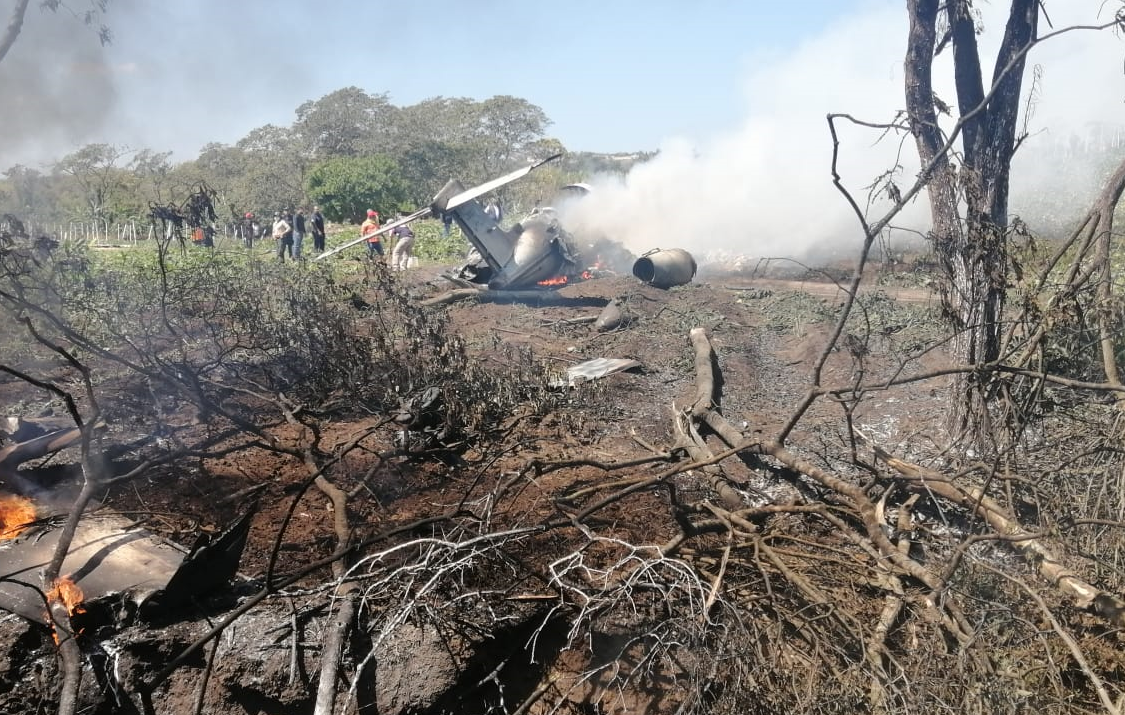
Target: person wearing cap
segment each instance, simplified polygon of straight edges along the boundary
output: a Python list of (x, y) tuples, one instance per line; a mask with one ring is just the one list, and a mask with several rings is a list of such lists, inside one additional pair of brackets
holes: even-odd
[(381, 237), (378, 233), (379, 227), (378, 213), (371, 209), (367, 209), (367, 219), (362, 223), (360, 228), (361, 236), (367, 239), (368, 256), (373, 258), (376, 254), (380, 257), (384, 255)]
[(253, 212), (246, 212), (240, 226), (240, 231), (244, 246), (248, 249), (252, 249), (254, 240), (258, 236), (260, 229)]

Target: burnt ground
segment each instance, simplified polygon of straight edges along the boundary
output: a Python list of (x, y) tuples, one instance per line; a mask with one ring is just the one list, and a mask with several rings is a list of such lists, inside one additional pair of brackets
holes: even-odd
[[(380, 430), (334, 469), (334, 479), (351, 494), (349, 514), (361, 537), (442, 513), (471, 494), (474, 499), (515, 475), (535, 475), (503, 501), (493, 520), (508, 527), (545, 522), (569, 513), (559, 505), (560, 496), (623, 477), (655, 475), (669, 466), (662, 459), (611, 475), (597, 465), (647, 459), (674, 446), (673, 411), (691, 403), (697, 392), (689, 330), (703, 326), (712, 340), (722, 381), (722, 413), (747, 436), (771, 437), (785, 424), (808, 388), (812, 366), (825, 346), (842, 292), (824, 282), (769, 280), (719, 270), (686, 286), (661, 291), (624, 276), (602, 278), (560, 288), (557, 295), (592, 302), (620, 299), (629, 322), (604, 333), (576, 320), (598, 314), (598, 306), (460, 302), (447, 307), (452, 324), (477, 359), (509, 371), (517, 346), (562, 374), (569, 365), (596, 357), (637, 359), (642, 367), (559, 392), (549, 409), (514, 415), (494, 442), (449, 459), (377, 456), (393, 449), (396, 429)], [(111, 681), (134, 682), (156, 671), (260, 586), (282, 522), (292, 513), (279, 552), (284, 569), (332, 553), (334, 539), (331, 505), (315, 489), (293, 502), (308, 474), (300, 462), (252, 448), (217, 459), (188, 459), (153, 470), (100, 496), (107, 507), (134, 516), (159, 537), (189, 545), (200, 532), (215, 532), (240, 514), (253, 490), (259, 499), (237, 584), (172, 615), (85, 635), (89, 665), (83, 695), (98, 712), (129, 711), (128, 698), (107, 695)], [(487, 650), (519, 652), (536, 632), (544, 649), (559, 648), (555, 657), (511, 666), (504, 676), (509, 711), (550, 682), (567, 712), (674, 711), (678, 704), (674, 683), (660, 685), (661, 669), (654, 669), (647, 696), (598, 693), (599, 676), (579, 678), (598, 659), (623, 632), (599, 631), (607, 642), (588, 641), (588, 653), (568, 643), (565, 627), (533, 628), (558, 592), (537, 578), (577, 537), (572, 533), (542, 535), (513, 546), (509, 558), (528, 560), (521, 568), (487, 561), (459, 577), (463, 590), (504, 588), (511, 610), (498, 614), (486, 649), (472, 650), (472, 638), (451, 639), (423, 617), (402, 626), (380, 643), (379, 693), (352, 692), (355, 702), (374, 703), (364, 712), (438, 712), (461, 700), (468, 713), (498, 704), (473, 690), (489, 678)], [(217, 640), (189, 659), (153, 696), (159, 713), (311, 713), (329, 606), (330, 572), (322, 568), (240, 618)], [(859, 376), (893, 375), (905, 354), (919, 353), (937, 337), (937, 320), (930, 294), (917, 288), (880, 291), (872, 285), (860, 319), (827, 358), (822, 384), (846, 386)], [(57, 669), (49, 630), (9, 615), (0, 619), (0, 694), (0, 712), (51, 712)], [(944, 401), (934, 382), (877, 393), (857, 406), (851, 420), (900, 454), (939, 439), (937, 428)], [(601, 514), (598, 531), (633, 544), (663, 543), (678, 531), (662, 495), (654, 491), (619, 503)], [(842, 406), (822, 399), (801, 422), (788, 441), (818, 463), (835, 467), (849, 445)], [(738, 461), (727, 466), (729, 478), (748, 501), (780, 486)], [(374, 415), (336, 420), (325, 428), (326, 444), (343, 444), (379, 419)], [(34, 392), (10, 380), (1, 387), (8, 402), (33, 415), (45, 402)], [(444, 289), (432, 269), (406, 276), (419, 298)], [(684, 500), (709, 496), (709, 484), (688, 474), (676, 478)], [(108, 441), (126, 443), (144, 429), (123, 419), (108, 425)], [(929, 351), (910, 364), (915, 371), (941, 367), (941, 351)], [(398, 592), (369, 592), (373, 613)], [(278, 440), (295, 440), (298, 435), (279, 427)], [(66, 463), (66, 451), (49, 464)]]

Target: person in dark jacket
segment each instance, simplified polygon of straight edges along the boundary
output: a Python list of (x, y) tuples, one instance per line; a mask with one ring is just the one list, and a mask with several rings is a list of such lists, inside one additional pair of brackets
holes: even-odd
[(319, 253), (326, 250), (326, 228), (325, 219), (318, 205), (314, 206), (310, 219), (314, 251)]
[(301, 259), (303, 239), (306, 233), (306, 217), (303, 208), (298, 208), (292, 222), (293, 234), (293, 259)]

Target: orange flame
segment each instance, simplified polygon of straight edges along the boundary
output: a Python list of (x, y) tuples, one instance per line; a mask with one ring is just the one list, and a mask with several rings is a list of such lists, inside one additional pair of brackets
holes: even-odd
[(61, 602), (66, 608), (69, 615), (84, 613), (86, 608), (82, 605), (84, 595), (80, 587), (68, 576), (61, 576), (48, 596), (49, 600)]
[(26, 525), (34, 521), (36, 514), (34, 504), (26, 498), (14, 495), (1, 495), (0, 500), (0, 541), (13, 539), (21, 533)]
[(537, 285), (544, 286), (549, 286), (564, 285), (568, 283), (568, 279), (565, 275), (562, 275), (537, 282)]
[[(54, 587), (47, 595), (48, 601), (53, 604), (60, 603), (66, 608), (69, 617), (87, 612), (83, 605), (84, 595), (80, 587), (67, 575), (59, 578), (56, 582)], [(60, 626), (49, 612), (49, 619), (57, 625), (52, 630), (52, 636), (56, 645), (60, 644), (59, 628), (62, 627), (70, 639), (76, 634), (70, 632), (69, 626)]]

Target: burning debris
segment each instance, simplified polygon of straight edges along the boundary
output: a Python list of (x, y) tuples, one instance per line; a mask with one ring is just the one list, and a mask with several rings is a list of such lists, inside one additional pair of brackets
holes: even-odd
[[(538, 207), (508, 230), (503, 229), (494, 214), (486, 210), (478, 198), (526, 175), (536, 168), (562, 156), (555, 155), (468, 190), (456, 179), (448, 182), (435, 196), (430, 206), (383, 226), (375, 235), (382, 235), (412, 221), (432, 215), (449, 218), (457, 224), (472, 248), (468, 260), (450, 280), (487, 287), (491, 291), (516, 291), (558, 287), (626, 270), (632, 264), (634, 275), (652, 285), (663, 288), (686, 284), (692, 280), (696, 271), (695, 260), (683, 249), (656, 250), (637, 260), (619, 243), (603, 238), (586, 245), (563, 227), (555, 208)], [(321, 260), (366, 240), (363, 236), (322, 254), (315, 260)], [(584, 195), (591, 190), (586, 184), (573, 184), (563, 188), (563, 194)]]
[(20, 535), (28, 525), (36, 519), (36, 510), (34, 504), (28, 499), (15, 495), (0, 495), (0, 541), (14, 539)]
[[(70, 607), (68, 598), (91, 603), (103, 601), (126, 605), (126, 613), (147, 612), (174, 607), (234, 578), (246, 535), (240, 531), (241, 538), (215, 539), (219, 546), (208, 548), (209, 544), (188, 552), (137, 526), (136, 521), (115, 513), (95, 510), (83, 516), (63, 564), (63, 571), (70, 574), (70, 584), (55, 585), (63, 590), (58, 596)], [(50, 509), (36, 520), (36, 507), (28, 500), (17, 497), (24, 508), (31, 507), (32, 521), (23, 515), (17, 532), (7, 531), (6, 540), (0, 541), (0, 560), (4, 565), (0, 589), (0, 609), (18, 614), (30, 620), (47, 623), (40, 591), (41, 570), (51, 561), (61, 535), (61, 514)]]
[(54, 587), (48, 594), (48, 602), (61, 602), (71, 616), (85, 612), (84, 602), (85, 596), (82, 590), (75, 582), (69, 574), (59, 578)]
[(538, 285), (546, 287), (564, 285), (581, 276), (580, 254), (573, 236), (563, 229), (554, 210), (549, 208), (535, 210), (526, 218), (507, 231), (502, 230), (492, 217), (485, 215), (486, 227), (482, 228), (474, 218), (468, 206), (453, 210), (453, 216), (474, 248), (474, 253), (458, 274), (471, 282), (485, 284), (492, 290), (520, 289)]
[[(81, 603), (111, 602), (128, 606), (126, 612), (173, 608), (233, 579), (245, 544), (252, 510), (218, 536), (201, 540), (189, 551), (165, 541), (138, 526), (135, 520), (92, 505), (79, 521), (60, 571), (70, 575), (59, 579), (46, 596), (65, 605), (72, 616)], [(49, 625), (50, 615), (43, 607), (42, 570), (51, 562), (63, 535), (63, 523), (71, 500), (66, 494), (29, 487), (29, 481), (15, 473), (18, 465), (28, 460), (43, 457), (75, 443), (82, 435), (78, 429), (58, 429), (0, 449), (0, 481), (10, 489), (21, 485), (30, 488), (35, 494), (0, 493), (0, 609)]]

